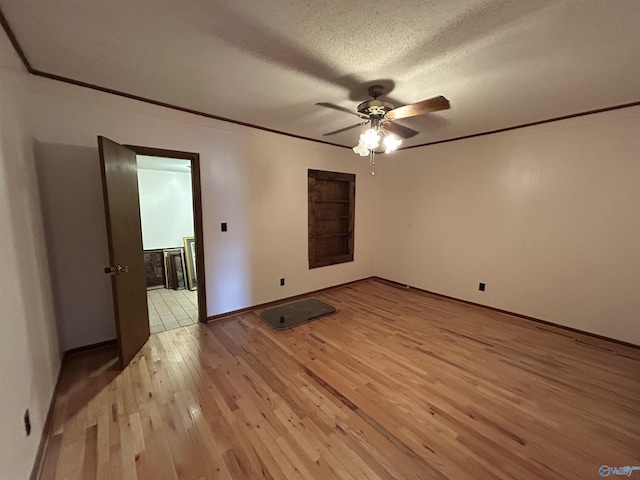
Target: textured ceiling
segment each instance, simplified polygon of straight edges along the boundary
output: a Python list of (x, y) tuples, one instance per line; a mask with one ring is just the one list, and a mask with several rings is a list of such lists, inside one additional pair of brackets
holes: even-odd
[(429, 143), (640, 101), (640, 0), (514, 0), (454, 1), (272, 0), (267, 2), (203, 0), (0, 0), (0, 7), (32, 69), (140, 97), (299, 136), (349, 146), (357, 143), (358, 129), (325, 138), (323, 133), (358, 123), (357, 117), (313, 105), (317, 102), (331, 102), (353, 109), (367, 97), (366, 90), (373, 83), (382, 83), (389, 91), (388, 99), (398, 106), (442, 94), (450, 100), (452, 109), (398, 122), (422, 132), (406, 142), (405, 146)]

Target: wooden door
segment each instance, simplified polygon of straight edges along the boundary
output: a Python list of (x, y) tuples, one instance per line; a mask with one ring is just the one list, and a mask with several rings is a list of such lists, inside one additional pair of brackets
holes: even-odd
[(123, 369), (144, 344), (150, 336), (146, 290), (145, 270), (143, 252), (137, 175), (136, 154), (123, 146), (104, 137), (98, 136), (99, 148), (110, 261), (110, 266), (105, 269), (105, 273), (111, 274), (118, 349)]

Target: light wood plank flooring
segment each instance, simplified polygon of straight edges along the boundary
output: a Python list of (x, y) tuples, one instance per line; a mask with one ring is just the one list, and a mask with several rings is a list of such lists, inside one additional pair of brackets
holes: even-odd
[(147, 290), (148, 307), (149, 315), (150, 329), (152, 334), (181, 327), (194, 324), (198, 322), (198, 311), (197, 290), (190, 291), (185, 289), (179, 290), (161, 288), (155, 289)]
[(338, 313), (286, 331), (273, 331), (252, 312), (207, 325), (199, 324), (154, 334), (125, 371), (117, 372), (114, 351), (104, 349), (71, 357), (65, 362), (41, 479), (111, 479), (447, 479), (597, 479), (599, 466), (640, 465), (640, 351), (480, 308), (369, 280), (316, 296), (337, 306)]

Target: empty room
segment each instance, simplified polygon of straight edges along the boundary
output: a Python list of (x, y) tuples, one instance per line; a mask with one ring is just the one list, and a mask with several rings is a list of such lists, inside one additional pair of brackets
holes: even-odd
[(0, 246), (2, 250), (0, 364), (0, 476), (1, 480), (428, 479), (439, 480), (640, 478), (640, 3), (636, 0), (301, 1), (74, 1), (0, 0)]

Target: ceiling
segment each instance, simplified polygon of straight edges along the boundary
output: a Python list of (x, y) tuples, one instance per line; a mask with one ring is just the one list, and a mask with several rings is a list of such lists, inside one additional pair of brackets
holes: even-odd
[(352, 147), (358, 142), (358, 129), (323, 138), (324, 133), (358, 123), (357, 117), (313, 105), (317, 102), (330, 102), (353, 109), (366, 98), (367, 87), (376, 82), (386, 87), (395, 106), (443, 95), (451, 101), (451, 109), (398, 122), (422, 132), (403, 146), (427, 144), (640, 101), (640, 2), (636, 0), (450, 0), (434, 1), (390, 0), (378, 2), (359, 0), (274, 0), (264, 3), (253, 0), (0, 0), (0, 8), (33, 72), (54, 75), (162, 103), (310, 139)]

